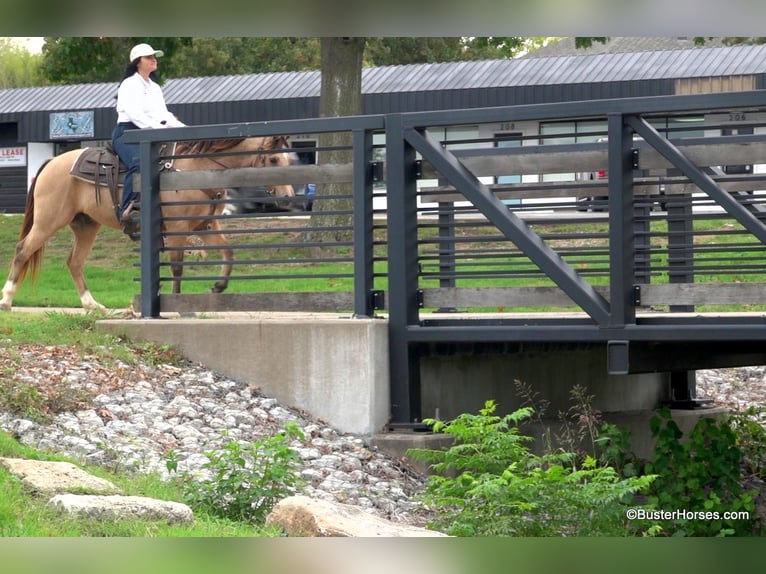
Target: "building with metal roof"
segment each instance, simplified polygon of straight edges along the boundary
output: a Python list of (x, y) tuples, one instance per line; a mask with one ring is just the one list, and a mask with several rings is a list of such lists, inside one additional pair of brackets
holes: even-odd
[[(545, 47), (534, 57), (511, 59), (375, 67), (362, 70), (362, 113), (373, 114), (515, 105), (522, 104), (705, 92), (761, 89), (766, 86), (766, 45), (694, 47), (641, 51), (606, 50), (594, 43), (594, 48), (583, 52), (545, 55)], [(29, 172), (46, 157), (84, 141), (109, 140), (116, 118), (114, 108), (118, 82), (0, 90), (0, 147), (26, 148), (30, 159), (23, 164)], [(319, 116), (320, 71), (306, 71), (209, 77), (169, 79), (162, 85), (168, 107), (189, 125), (310, 118)], [(25, 185), (9, 200), (8, 189), (19, 187), (1, 183), (11, 167), (22, 168), (21, 164), (0, 165), (0, 211), (14, 208), (23, 197)]]

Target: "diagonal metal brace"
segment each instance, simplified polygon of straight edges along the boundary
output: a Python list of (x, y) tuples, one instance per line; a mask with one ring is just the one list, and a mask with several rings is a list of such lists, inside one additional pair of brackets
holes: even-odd
[(549, 247), (523, 220), (513, 213), (451, 153), (443, 148), (434, 138), (413, 128), (404, 130), (404, 138), (470, 201), (511, 241), (521, 250), (578, 305), (599, 324), (608, 324), (610, 311), (608, 302), (588, 283), (581, 278), (561, 257), (557, 252)]
[(695, 165), (674, 145), (668, 140), (662, 137), (657, 130), (642, 118), (637, 116), (626, 116), (626, 120), (633, 129), (637, 133), (649, 144), (693, 182), (698, 187), (721, 206), (740, 223), (763, 243), (766, 244), (766, 226), (756, 217), (731, 194), (720, 187), (710, 176)]

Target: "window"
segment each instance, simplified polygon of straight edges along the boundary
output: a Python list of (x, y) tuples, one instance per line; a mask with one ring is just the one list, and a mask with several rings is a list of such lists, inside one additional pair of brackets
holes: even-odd
[[(495, 134), (495, 147), (507, 148), (520, 147), (522, 144), (522, 133), (519, 132), (515, 133), (509, 133)], [(495, 183), (500, 184), (516, 184), (522, 181), (521, 175), (504, 175), (495, 177)], [(504, 199), (503, 204), (511, 206), (518, 206), (522, 203), (521, 199)]]

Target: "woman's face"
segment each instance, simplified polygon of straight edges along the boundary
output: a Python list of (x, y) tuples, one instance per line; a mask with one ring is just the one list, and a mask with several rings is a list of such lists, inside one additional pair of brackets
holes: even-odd
[(144, 75), (147, 75), (153, 72), (157, 69), (157, 58), (153, 55), (148, 56), (144, 56), (139, 59), (138, 66), (138, 71)]

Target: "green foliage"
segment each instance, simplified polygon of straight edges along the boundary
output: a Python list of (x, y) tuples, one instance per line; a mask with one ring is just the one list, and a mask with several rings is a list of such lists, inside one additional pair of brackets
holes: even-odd
[(52, 84), (72, 84), (102, 82), (117, 82), (121, 80), (128, 65), (130, 48), (137, 43), (146, 42), (165, 52), (157, 72), (159, 78), (177, 77), (173, 69), (173, 56), (183, 46), (189, 44), (190, 38), (149, 37), (46, 37), (43, 52), (41, 71), (45, 78)]
[(763, 424), (766, 424), (766, 405), (750, 406), (744, 411), (729, 413), (728, 420), (737, 437), (737, 445), (740, 450), (742, 457), (743, 472), (752, 476), (756, 476), (760, 479), (766, 479), (766, 428)]
[(35, 421), (42, 422), (48, 420), (44, 413), (44, 400), (40, 392), (32, 385), (20, 383), (4, 378), (0, 382), (0, 410)]
[(173, 56), (173, 61), (167, 63), (166, 76), (171, 77), (193, 77), (259, 73), (268, 73), (319, 69), (321, 64), (318, 38), (263, 37), (226, 37), (224, 38), (192, 38)]
[(641, 463), (632, 452), (630, 432), (610, 423), (601, 423), (594, 441), (599, 454), (600, 464), (612, 466), (623, 477), (635, 476), (639, 474)]
[[(51, 84), (67, 84), (120, 81), (124, 72), (130, 47), (139, 42), (146, 42), (165, 52), (158, 69), (159, 78), (201, 77), (238, 74), (283, 72), (321, 69), (321, 56), (318, 38), (296, 37), (197, 37), (193, 38), (143, 37), (47, 37), (41, 57), (37, 56), (36, 70)], [(506, 58), (513, 57), (520, 52), (533, 50), (545, 44), (550, 38), (538, 37), (372, 37), (364, 40), (364, 66), (379, 66)]]
[(445, 450), (412, 449), (407, 453), (414, 458), (430, 462), (435, 473), (430, 476), (423, 500), (439, 514), (430, 526), (456, 536), (558, 536), (619, 535), (627, 533), (630, 527), (625, 518), (625, 511), (636, 493), (646, 490), (655, 478), (651, 475), (622, 479), (613, 467), (601, 465), (594, 457), (588, 456), (576, 467), (576, 455), (569, 453), (534, 455), (525, 444), (533, 440), (519, 433), (518, 425), (533, 415), (533, 409), (525, 407), (502, 417), (495, 414), (496, 404), (490, 400), (478, 414), (462, 414), (449, 423), (429, 419), (425, 421), (434, 430), (454, 437), (454, 445)]
[[(655, 509), (670, 512), (681, 510), (689, 512), (715, 512), (720, 518), (709, 520), (689, 519), (682, 517), (663, 523), (665, 532), (677, 536), (710, 536), (730, 534), (751, 534), (756, 526), (754, 511), (754, 492), (743, 492), (741, 484), (741, 472), (742, 452), (737, 443), (737, 436), (729, 422), (723, 419), (701, 418), (683, 442), (683, 433), (671, 417), (669, 409), (663, 409), (651, 421), (652, 436), (657, 440), (653, 456), (646, 466), (646, 472), (658, 473), (659, 477), (652, 485), (649, 494), (650, 505)], [(729, 520), (724, 518), (724, 512), (749, 511), (750, 520)]]
[[(48, 505), (46, 497), (37, 496), (22, 486), (22, 481), (0, 465), (0, 537), (104, 537), (108, 536), (133, 537), (272, 537), (281, 535), (278, 529), (256, 527), (251, 524), (224, 519), (201, 512), (195, 512), (195, 518), (192, 524), (169, 524), (146, 520), (124, 519), (109, 520), (103, 517), (96, 519), (75, 518), (59, 512)], [(182, 501), (183, 495), (177, 484), (152, 473), (116, 474), (101, 467), (82, 466), (83, 470), (112, 482), (126, 495), (144, 496), (161, 500)], [(9, 434), (0, 431), (0, 456), (41, 460), (65, 461), (81, 466), (78, 462), (59, 455), (37, 450), (20, 444)]]
[(40, 69), (42, 58), (40, 54), (32, 54), (26, 49), (15, 44), (8, 38), (0, 38), (0, 89), (9, 89), (43, 85)]
[[(189, 473), (181, 477), (186, 501), (193, 509), (200, 509), (212, 515), (231, 520), (262, 524), (274, 505), (284, 497), (294, 494), (300, 482), (296, 467), (300, 460), (299, 455), (288, 446), (292, 440), (305, 438), (301, 430), (295, 422), (289, 421), (281, 433), (247, 444), (236, 441), (228, 442), (220, 451), (210, 451), (204, 454), (209, 461), (202, 466), (212, 474), (208, 479)], [(175, 460), (167, 459), (168, 469), (176, 467)]]

